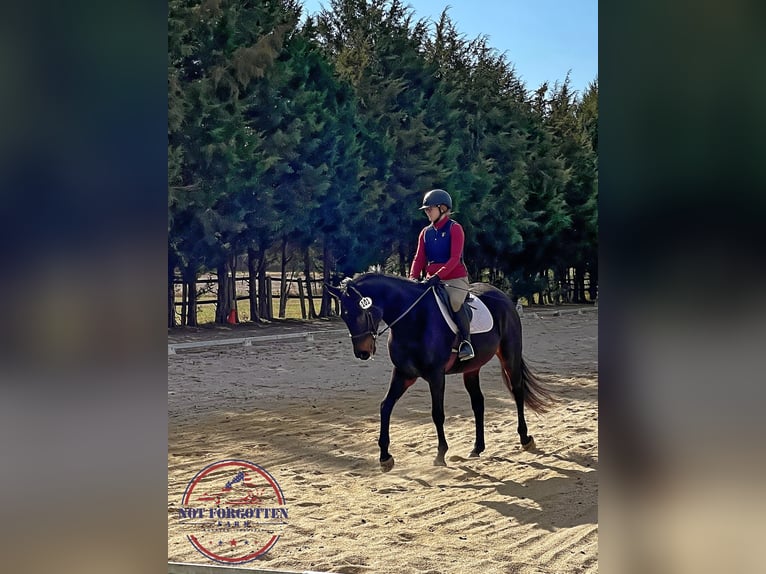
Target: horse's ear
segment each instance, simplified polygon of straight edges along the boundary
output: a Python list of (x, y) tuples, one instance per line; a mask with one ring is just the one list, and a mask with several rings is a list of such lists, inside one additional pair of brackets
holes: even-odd
[(341, 294), (340, 289), (337, 288), (325, 282), (324, 285), (328, 292), (333, 296), (339, 299), (341, 298)]

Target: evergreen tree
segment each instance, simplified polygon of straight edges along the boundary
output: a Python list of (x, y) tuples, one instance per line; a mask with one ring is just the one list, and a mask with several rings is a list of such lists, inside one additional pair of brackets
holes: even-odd
[[(382, 263), (389, 271), (406, 273), (419, 231), (427, 223), (418, 209), (424, 192), (440, 186), (453, 196), (456, 218), (466, 230), (465, 258), (473, 280), (489, 280), (524, 297), (544, 290), (553, 272), (552, 290), (574, 270), (576, 291), (572, 300), (585, 300), (585, 277), (591, 280), (593, 300), (597, 281), (598, 87), (595, 80), (580, 99), (571, 89), (568, 77), (550, 91), (546, 83), (529, 95), (506, 56), (491, 48), (484, 37), (466, 41), (444, 10), (436, 23), (414, 19), (412, 9), (400, 0), (331, 0), (329, 9), (297, 26), (302, 12), (297, 0), (252, 3), (245, 0), (170, 0), (168, 26), (168, 124), (169, 326), (175, 322), (172, 280), (179, 269), (187, 291), (188, 323), (193, 324), (197, 275), (204, 270), (216, 270), (219, 278), (217, 320), (223, 322), (236, 307), (233, 278), (239, 254), (248, 253), (252, 318), (265, 317), (271, 307), (265, 270), (277, 253), (285, 272), (288, 258), (300, 253), (307, 278), (320, 270), (327, 281), (333, 274), (348, 275)], [(330, 314), (329, 301), (325, 299), (319, 314)]]
[(558, 152), (562, 158), (570, 176), (564, 188), (564, 197), (570, 212), (571, 224), (562, 235), (561, 256), (567, 267), (574, 269), (574, 302), (586, 302), (584, 284), (586, 272), (597, 273), (597, 156), (592, 144), (595, 131), (592, 124), (598, 120), (592, 116), (597, 113), (597, 86), (595, 82), (591, 85), (586, 109), (571, 90), (569, 75), (563, 83), (555, 85), (549, 103), (550, 108), (547, 122)]
[(233, 285), (230, 280), (238, 248), (236, 241), (245, 229), (243, 195), (252, 191), (252, 144), (256, 136), (244, 121), (245, 105), (254, 83), (273, 63), (289, 26), (274, 8), (233, 0), (223, 5), (219, 2), (194, 3), (183, 0), (172, 0), (169, 5), (169, 180), (170, 185), (169, 212), (171, 219), (171, 248), (180, 252), (178, 260), (190, 262), (185, 265), (194, 276), (202, 266), (217, 269), (219, 278), (219, 302), (216, 313), (217, 321), (224, 321), (233, 307)]
[(397, 0), (333, 0), (330, 10), (319, 14), (317, 28), (325, 53), (334, 61), (338, 75), (353, 86), (358, 100), (362, 139), (361, 151), (365, 161), (362, 176), (362, 185), (368, 187), (367, 196), (374, 206), (366, 223), (376, 229), (370, 251), (379, 253), (378, 263), (385, 261), (392, 250), (399, 255), (398, 272), (404, 272), (405, 255), (422, 223), (418, 207), (423, 193), (443, 182), (439, 166), (440, 143), (436, 133), (427, 120), (426, 107), (436, 88), (433, 67), (426, 62), (420, 50), (428, 31), (425, 22), (412, 22), (412, 10)]

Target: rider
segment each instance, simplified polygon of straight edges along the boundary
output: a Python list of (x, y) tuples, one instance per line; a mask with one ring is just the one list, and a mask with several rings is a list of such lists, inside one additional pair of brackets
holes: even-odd
[(461, 340), (458, 351), (458, 359), (462, 361), (475, 357), (470, 340), (470, 320), (463, 304), (467, 296), (469, 287), (467, 269), (463, 261), (463, 250), (465, 238), (464, 231), (461, 225), (450, 218), (452, 206), (451, 196), (443, 189), (434, 189), (425, 194), (420, 210), (424, 210), (431, 224), (423, 228), (419, 234), (417, 250), (410, 269), (410, 279), (417, 280), (425, 267), (426, 281), (433, 284), (442, 279), (446, 287)]

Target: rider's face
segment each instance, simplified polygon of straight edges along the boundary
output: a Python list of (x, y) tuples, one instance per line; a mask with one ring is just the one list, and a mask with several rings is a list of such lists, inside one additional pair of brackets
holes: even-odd
[(438, 206), (429, 206), (424, 210), (430, 222), (432, 223), (436, 221), (440, 218), (441, 214)]

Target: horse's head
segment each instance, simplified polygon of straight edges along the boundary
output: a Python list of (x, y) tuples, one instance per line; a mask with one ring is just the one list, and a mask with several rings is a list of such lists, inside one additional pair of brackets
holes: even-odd
[(349, 278), (341, 283), (341, 287), (334, 287), (328, 284), (325, 285), (329, 293), (341, 301), (341, 316), (349, 330), (352, 341), (355, 356), (365, 361), (375, 354), (378, 326), (382, 318), (382, 312), (380, 308), (374, 305), (371, 298), (362, 294)]

